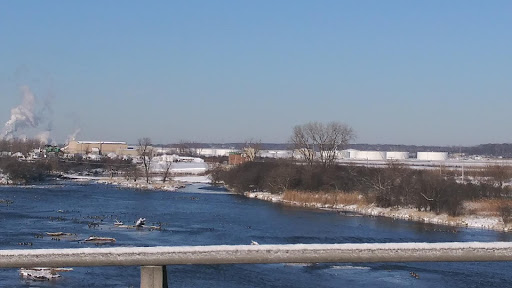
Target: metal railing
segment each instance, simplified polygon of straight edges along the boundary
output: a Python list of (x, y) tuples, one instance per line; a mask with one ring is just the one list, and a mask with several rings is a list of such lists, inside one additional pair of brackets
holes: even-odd
[(165, 265), (202, 264), (253, 264), (276, 263), (365, 262), (427, 262), (512, 261), (512, 243), (506, 242), (453, 242), (449, 243), (382, 243), (360, 244), (300, 244), (284, 245), (196, 246), (97, 248), (9, 250), (0, 250), (0, 268), (84, 266), (141, 266), (141, 288), (167, 287), (166, 272)]

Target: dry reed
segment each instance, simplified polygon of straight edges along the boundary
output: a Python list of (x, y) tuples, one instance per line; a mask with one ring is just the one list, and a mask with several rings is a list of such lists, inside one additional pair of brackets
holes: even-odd
[(466, 202), (465, 204), (466, 214), (487, 215), (493, 215), (498, 216), (501, 212), (504, 207), (512, 207), (512, 200), (504, 199), (482, 199), (482, 200)]
[(292, 191), (288, 190), (283, 193), (283, 200), (305, 204), (320, 204), (324, 206), (349, 205), (366, 205), (368, 204), (365, 199), (361, 194), (354, 192), (355, 193), (335, 192), (319, 192), (297, 191)]

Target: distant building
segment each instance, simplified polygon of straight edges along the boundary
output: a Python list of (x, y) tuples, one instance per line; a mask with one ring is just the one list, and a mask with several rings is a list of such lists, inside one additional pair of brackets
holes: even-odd
[(218, 148), (195, 148), (195, 153), (200, 156), (211, 157), (216, 157), (229, 156), (230, 153), (236, 152), (238, 151), (234, 149)]
[(418, 160), (435, 161), (444, 161), (448, 159), (448, 153), (446, 152), (417, 152), (417, 158)]
[(245, 156), (246, 155), (241, 153), (237, 153), (233, 152), (235, 153), (230, 153), (229, 156), (228, 164), (231, 165), (239, 165), (249, 161), (249, 157)]
[(126, 142), (118, 142), (96, 141), (76, 141), (74, 140), (69, 142), (67, 146), (63, 148), (63, 151), (68, 154), (79, 154), (83, 155), (86, 154), (107, 155), (111, 153), (122, 156), (126, 155), (131, 156), (137, 156), (138, 154), (136, 147), (128, 146)]

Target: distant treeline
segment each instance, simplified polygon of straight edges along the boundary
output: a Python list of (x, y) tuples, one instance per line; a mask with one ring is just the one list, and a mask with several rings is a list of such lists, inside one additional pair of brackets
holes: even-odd
[(7, 175), (9, 184), (24, 184), (45, 181), (51, 178), (59, 177), (63, 173), (86, 173), (92, 175), (114, 175), (120, 173), (135, 178), (139, 177), (140, 172), (137, 168), (130, 160), (103, 158), (97, 162), (79, 157), (65, 159), (54, 157), (44, 158), (28, 161), (12, 157), (0, 157), (0, 172)]
[[(475, 146), (427, 146), (405, 145), (383, 144), (349, 144), (347, 148), (359, 150), (386, 151), (393, 151), (408, 152), (414, 154), (418, 152), (438, 152), (461, 153), (468, 155), (476, 155), (496, 157), (512, 158), (512, 143), (505, 143), (503, 144), (483, 144)], [(188, 143), (185, 145), (189, 148), (196, 148), (200, 149), (211, 148), (241, 149), (245, 147), (246, 143)], [(261, 150), (285, 150), (292, 149), (292, 145), (288, 143), (259, 143)], [(175, 144), (157, 145), (160, 146), (179, 149), (184, 146), (184, 142), (179, 144)]]
[[(476, 184), (470, 183), (463, 184), (457, 182), (457, 176), (450, 171), (439, 171), (411, 169), (392, 162), (387, 168), (376, 168), (357, 166), (348, 166), (336, 165), (332, 166), (296, 164), (285, 160), (266, 162), (250, 162), (228, 169), (217, 169), (212, 172), (213, 181), (223, 182), (231, 189), (239, 193), (253, 190), (279, 193), (292, 190), (307, 191), (314, 193), (322, 191), (350, 193), (357, 192), (367, 199), (369, 203), (374, 203), (380, 207), (414, 207), (419, 210), (452, 215), (459, 215), (463, 210), (462, 203), (466, 200), (495, 199), (508, 198), (510, 194), (509, 188), (503, 188), (503, 181), (498, 174), (504, 174), (503, 170), (498, 171), (495, 179), (487, 177), (489, 181)], [(510, 173), (506, 176), (510, 179)]]
[[(383, 144), (349, 144), (347, 148), (359, 150), (386, 151), (393, 151), (408, 152), (413, 154), (419, 152), (438, 152), (461, 153), (468, 155), (476, 155), (496, 157), (512, 158), (512, 143), (504, 143), (502, 144), (483, 144), (475, 146), (427, 146), (405, 145)], [(10, 153), (20, 152), (26, 155), (29, 151), (45, 146), (39, 140), (33, 139), (22, 140), (20, 139), (14, 139), (12, 140), (0, 140), (0, 152), (12, 152)], [(193, 149), (218, 148), (233, 149), (243, 149), (248, 143), (208, 143), (186, 142), (187, 143), (169, 144), (163, 144), (155, 145), (160, 147), (175, 148), (180, 150)], [(286, 143), (258, 143), (260, 149), (265, 150), (288, 150), (293, 148), (293, 145)]]
[(26, 155), (30, 152), (35, 149), (38, 149), (44, 147), (44, 145), (40, 140), (34, 139), (18, 139), (4, 140), (0, 139), (0, 153), (3, 152), (15, 153), (20, 152), (24, 155)]

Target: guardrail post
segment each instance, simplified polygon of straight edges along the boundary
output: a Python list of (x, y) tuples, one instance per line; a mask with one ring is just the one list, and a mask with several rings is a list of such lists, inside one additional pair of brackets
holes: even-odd
[(168, 288), (166, 266), (141, 266), (141, 283), (140, 288)]

